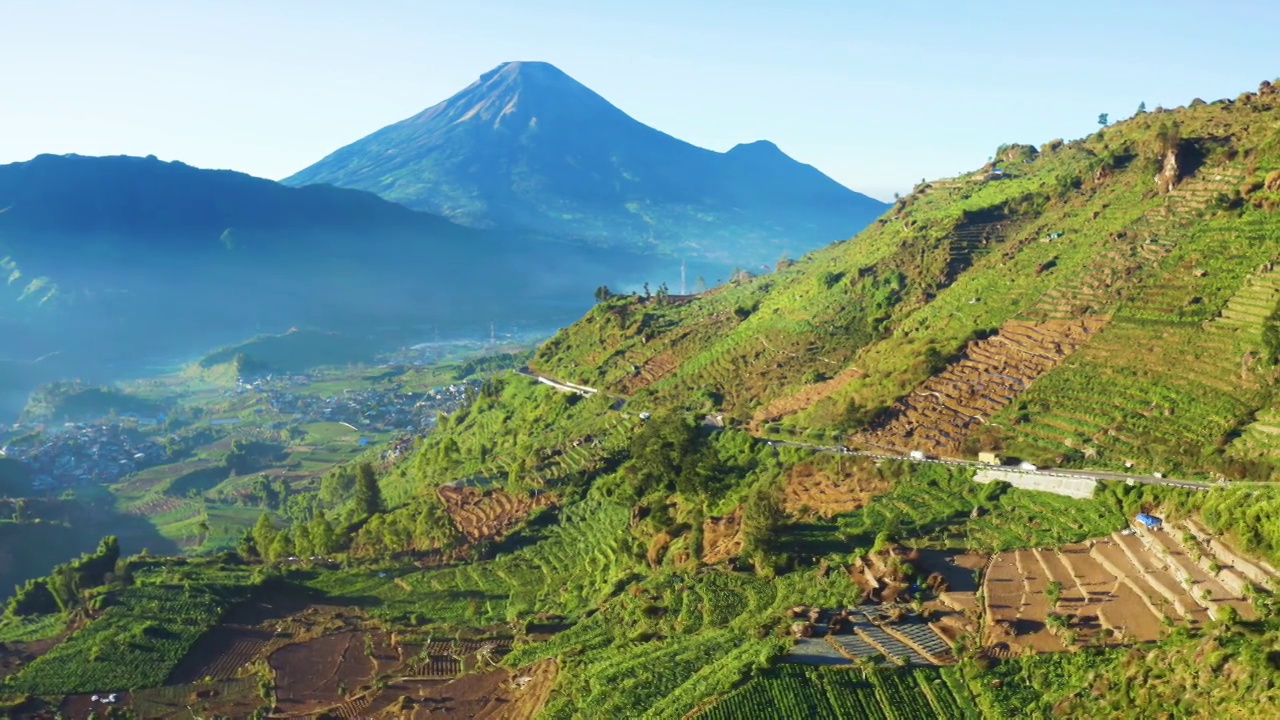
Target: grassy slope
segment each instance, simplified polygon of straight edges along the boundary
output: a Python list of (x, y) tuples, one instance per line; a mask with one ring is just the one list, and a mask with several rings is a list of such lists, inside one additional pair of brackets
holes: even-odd
[[(1269, 94), (1246, 104), (1215, 104), (1141, 115), (1025, 162), (1002, 162), (1006, 179), (984, 182), (976, 175), (922, 186), (856, 239), (819, 250), (784, 270), (712, 292), (689, 303), (662, 306), (622, 297), (603, 304), (543, 346), (532, 364), (549, 374), (636, 395), (643, 403), (721, 406), (734, 415), (826, 434), (839, 427), (849, 401), (864, 407), (889, 405), (925, 380), (930, 369), (919, 358), (928, 346), (950, 356), (975, 334), (1016, 318), (1031, 321), (1092, 314), (1112, 321), (1079, 352), (1032, 386), (1022, 404), (993, 419), (1004, 426), (1021, 413), (1021, 425), (995, 434), (1010, 451), (1046, 460), (1069, 461), (1084, 447), (1097, 463), (1116, 467), (1128, 460), (1146, 469), (1220, 469), (1230, 435), (1269, 403), (1270, 371), (1252, 360), (1261, 347), (1261, 326), (1273, 303), (1270, 274), (1259, 266), (1280, 256), (1280, 218), (1273, 210), (1276, 192), (1257, 188), (1240, 209), (1225, 209), (1216, 202), (1280, 166), (1280, 104)], [(1161, 124), (1177, 123), (1185, 147), (1203, 155), (1203, 164), (1170, 195), (1157, 194), (1153, 180)], [(1236, 457), (1266, 442), (1238, 443)], [(838, 376), (843, 379), (815, 389), (816, 381)]]

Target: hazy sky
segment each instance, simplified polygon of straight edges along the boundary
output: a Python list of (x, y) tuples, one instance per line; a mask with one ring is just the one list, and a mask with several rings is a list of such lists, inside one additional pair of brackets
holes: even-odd
[(1079, 137), (1093, 130), (1100, 111), (1124, 118), (1143, 100), (1151, 107), (1236, 95), (1280, 74), (1280, 4), (1270, 0), (1011, 2), (865, 2), (801, 0), (650, 0), (630, 4), (605, 0), (479, 1), (389, 0), (2, 0), (0, 10), (0, 162), (26, 160), (40, 153), (151, 154), (203, 167), (229, 168), (281, 179), (353, 140), (447, 98), (495, 65), (512, 59), (552, 62), (639, 120), (695, 144), (718, 150), (763, 138), (855, 189), (885, 198), (921, 179), (952, 175), (983, 163), (1000, 143)]

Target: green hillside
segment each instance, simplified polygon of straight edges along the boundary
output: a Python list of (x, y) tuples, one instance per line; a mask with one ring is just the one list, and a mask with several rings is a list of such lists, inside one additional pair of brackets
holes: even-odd
[[(1274, 485), (1280, 418), (1272, 400), (1280, 341), (1274, 264), (1280, 248), (1280, 97), (1269, 83), (1234, 100), (1141, 114), (1078, 141), (1001, 147), (992, 166), (958, 178), (922, 184), (865, 232), (757, 277), (744, 277), (696, 297), (608, 297), (537, 350), (528, 373), (501, 373), (399, 458), (335, 470), (275, 518), (263, 516), (229, 554), (188, 560), (121, 558), (110, 571), (89, 555), (19, 589), (0, 624), (0, 698), (16, 712), (85, 708), (85, 693), (131, 690), (126, 706), (143, 718), (197, 713), (238, 716), (427, 717), (431, 714), (555, 718), (989, 718), (1272, 717), (1280, 708), (1280, 485)], [(1043, 465), (1123, 471), (1074, 495), (1062, 470), (967, 462), (983, 451)], [(118, 666), (103, 656), (103, 639), (144, 618)]]
[[(1276, 94), (1267, 87), (1234, 100), (1141, 114), (1075, 142), (1001, 146), (992, 165), (961, 177), (922, 184), (859, 237), (818, 251), (783, 269), (678, 303), (619, 296), (546, 343), (532, 365), (551, 375), (632, 395), (637, 403), (718, 406), (760, 430), (845, 438), (849, 443), (960, 456), (991, 448), (1047, 462), (1190, 472), (1215, 471), (1238, 477), (1265, 471), (1252, 462), (1274, 457), (1267, 418), (1276, 343), (1268, 329), (1277, 298), (1275, 261), (1280, 255), (1280, 150)], [(1152, 180), (1167, 162), (1177, 162), (1177, 178), (1165, 176)]]

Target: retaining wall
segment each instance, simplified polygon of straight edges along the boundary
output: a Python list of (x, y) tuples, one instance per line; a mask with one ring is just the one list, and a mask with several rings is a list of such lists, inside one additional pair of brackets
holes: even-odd
[(975, 474), (974, 481), (981, 483), (989, 483), (995, 481), (1004, 481), (1019, 489), (1038, 490), (1080, 499), (1092, 498), (1098, 482), (1088, 478), (1040, 473), (1019, 472), (1015, 470), (993, 469), (981, 469)]

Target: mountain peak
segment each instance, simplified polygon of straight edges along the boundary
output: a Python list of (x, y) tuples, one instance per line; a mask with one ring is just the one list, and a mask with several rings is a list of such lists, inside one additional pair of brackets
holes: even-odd
[(761, 161), (778, 161), (795, 162), (773, 142), (766, 140), (758, 140), (754, 142), (737, 144), (725, 154), (733, 157)]
[(603, 98), (550, 63), (538, 61), (510, 61), (502, 64), (482, 74), (477, 80), (457, 94), (405, 121), (404, 125), (450, 125), (466, 123), (491, 125), (494, 129), (508, 129), (519, 132), (555, 116), (589, 116), (598, 121), (625, 115)]
[(499, 65), (480, 76), (480, 82), (486, 82), (498, 76), (511, 77), (519, 76), (523, 77), (549, 79), (565, 79), (574, 82), (568, 75), (550, 63), (539, 61), (509, 61)]
[(883, 204), (851, 191), (807, 165), (796, 162), (768, 141), (749, 142), (725, 154), (697, 147), (641, 123), (552, 64), (535, 61), (511, 61), (493, 67), (461, 91), (414, 116), (381, 129), (285, 180), (286, 184), (326, 183), (377, 192), (384, 198), (476, 227), (532, 230), (553, 237), (720, 257), (776, 257), (780, 248), (799, 253), (830, 239), (848, 237), (885, 209)]
[(764, 139), (748, 143), (742, 143), (735, 146), (729, 151), (730, 153), (739, 152), (768, 152), (780, 154), (784, 154), (777, 145), (770, 141)]

